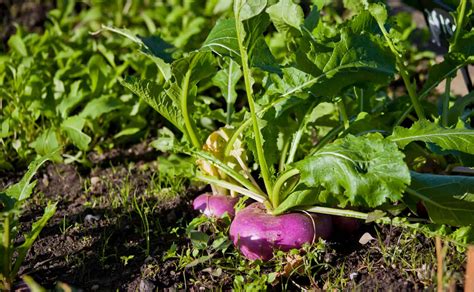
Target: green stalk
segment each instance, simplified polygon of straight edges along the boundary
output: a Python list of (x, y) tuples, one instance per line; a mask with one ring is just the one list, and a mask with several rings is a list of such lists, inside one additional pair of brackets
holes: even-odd
[(377, 22), (379, 27), (381, 30), (384, 37), (392, 52), (395, 56), (397, 65), (399, 69), (399, 72), (403, 80), (408, 92), (409, 96), (419, 119), (424, 120), (426, 119), (423, 108), (420, 102), (415, 89), (414, 89), (412, 84), (408, 75), (408, 71), (399, 52), (398, 52), (388, 35), (388, 33), (385, 28), (383, 23)]
[(333, 208), (316, 206), (315, 207), (311, 207), (303, 209), (304, 210), (309, 212), (318, 213), (322, 214), (339, 216), (355, 218), (365, 220), (369, 219), (368, 218), (368, 214), (366, 213), (350, 210)]
[(260, 194), (251, 191), (247, 189), (223, 180), (216, 179), (216, 178), (199, 174), (198, 173), (195, 177), (195, 178), (201, 181), (227, 189), (247, 196), (259, 202), (263, 202), (268, 201), (266, 197)]
[(201, 143), (198, 138), (189, 114), (188, 107), (188, 95), (189, 85), (191, 74), (191, 70), (188, 70), (184, 78), (182, 86), (181, 98), (180, 99), (181, 105), (181, 109), (183, 113), (183, 117), (186, 130), (187, 133), (194, 147), (198, 148), (196, 149), (201, 149), (202, 147)]
[(270, 199), (272, 203), (274, 208), (276, 208), (279, 206), (281, 197), (280, 195), (281, 189), (286, 181), (292, 177), (299, 174), (299, 170), (295, 169), (292, 169), (288, 171), (279, 176), (278, 178), (275, 182), (273, 189), (271, 193)]
[(229, 66), (228, 83), (228, 89), (227, 87), (228, 96), (226, 96), (226, 124), (229, 125), (231, 124), (231, 119), (233, 112), (233, 104), (229, 102), (231, 93), (231, 85), (232, 73), (231, 75), (233, 64), (234, 63), (231, 58)]
[(341, 98), (337, 103), (338, 108), (341, 120), (342, 120), (345, 131), (346, 130), (349, 128), (349, 124), (350, 124), (346, 109), (346, 107), (343, 99), (341, 96)]
[(295, 156), (305, 128), (306, 126), (311, 113), (314, 107), (314, 102), (308, 109), (308, 111), (306, 112), (304, 117), (298, 128), (299, 129), (295, 132), (293, 140), (292, 140), (290, 149), (287, 161), (286, 160), (286, 165), (293, 163)]
[(10, 214), (7, 214), (4, 221), (4, 230), (2, 242), (4, 248), (3, 261), (3, 269), (2, 273), (5, 278), (5, 289), (8, 290), (10, 289), (11, 281), (10, 283), (11, 273), (10, 251)]
[(253, 185), (251, 181), (221, 161), (212, 155), (206, 152), (202, 151), (193, 151), (193, 155), (204, 159), (208, 161), (225, 173), (231, 177), (243, 186), (249, 190), (253, 192), (258, 193), (264, 196), (264, 194), (258, 187)]
[(284, 171), (286, 164), (285, 162), (287, 155), (290, 144), (290, 138), (288, 138), (285, 142), (283, 147), (279, 162), (279, 172), (280, 172)]
[(446, 79), (445, 92), (442, 98), (442, 108), (441, 125), (446, 128), (448, 125), (448, 124), (449, 102), (450, 98), (451, 78), (449, 77)]
[(458, 40), (460, 33), (464, 24), (464, 20), (466, 12), (467, 2), (467, 0), (461, 0), (460, 5), (459, 13), (457, 16), (456, 24), (456, 28), (453, 40), (453, 44), (456, 44)]
[(269, 170), (265, 158), (263, 150), (263, 144), (261, 134), (258, 123), (253, 96), (251, 81), (251, 74), (250, 69), (248, 63), (248, 57), (246, 49), (243, 44), (242, 36), (244, 32), (242, 31), (243, 25), (239, 20), (239, 15), (238, 12), (235, 16), (236, 20), (236, 24), (237, 38), (240, 52), (241, 56), (243, 73), (244, 79), (247, 98), (251, 115), (255, 139), (257, 154), (257, 159), (259, 163), (261, 172), (264, 182), (267, 193), (269, 193), (272, 189), (272, 183)]

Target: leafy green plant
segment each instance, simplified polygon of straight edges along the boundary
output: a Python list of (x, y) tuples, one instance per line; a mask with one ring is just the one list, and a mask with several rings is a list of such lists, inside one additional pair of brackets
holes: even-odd
[[(0, 171), (12, 170), (14, 165), (25, 167), (37, 154), (44, 155), (59, 146), (64, 146), (65, 156), (58, 154), (55, 160), (75, 161), (87, 164), (87, 151), (94, 150), (100, 153), (108, 149), (131, 142), (136, 142), (148, 135), (154, 135), (151, 125), (161, 123), (159, 117), (141, 100), (135, 97), (119, 84), (120, 76), (125, 72), (141, 72), (136, 77), (151, 78), (159, 77), (153, 61), (130, 53), (129, 42), (115, 39), (98, 37), (94, 32), (100, 31), (102, 24), (126, 26), (135, 33), (153, 36), (146, 41), (165, 39), (171, 43), (165, 48), (178, 55), (180, 50), (194, 49), (206, 35), (206, 29), (215, 17), (225, 13), (226, 8), (207, 1), (182, 2), (178, 1), (157, 2), (141, 1), (108, 3), (101, 1), (57, 1), (56, 8), (49, 12), (44, 34), (28, 33), (20, 27), (8, 41), (9, 50), (0, 54), (0, 97), (1, 101), (0, 127)], [(163, 49), (158, 45), (154, 50)], [(120, 51), (116, 56), (111, 52)]]
[(15, 242), (20, 230), (19, 221), (24, 206), (31, 195), (37, 182), (32, 180), (35, 174), (44, 162), (51, 160), (58, 151), (48, 155), (40, 157), (31, 163), (28, 170), (20, 181), (0, 193), (0, 236), (2, 240), (0, 247), (0, 289), (10, 290), (20, 268), (30, 248), (48, 221), (54, 214), (56, 210), (56, 203), (48, 203), (41, 218), (34, 222), (30, 232), (24, 234), (24, 242), (17, 246)]
[[(152, 51), (151, 44), (115, 28), (107, 28), (135, 40), (146, 54), (154, 60), (162, 73), (159, 82), (129, 78), (122, 83), (147, 102), (182, 133), (181, 137), (168, 130), (162, 130), (160, 138), (153, 144), (160, 150), (187, 154), (214, 167), (218, 172), (209, 171), (201, 164), (195, 176), (197, 180), (249, 197), (263, 204), (268, 220), (283, 220), (295, 210), (391, 222), (384, 211), (398, 214), (408, 207), (414, 214), (418, 213), (414, 207), (421, 199), (432, 222), (460, 226), (472, 226), (471, 177), (442, 176), (450, 182), (451, 197), (424, 191), (424, 185), (438, 179), (411, 172), (406, 163), (417, 153), (409, 147), (422, 148), (422, 159), (431, 159), (438, 154), (455, 163), (468, 161), (474, 147), (474, 131), (468, 128), (466, 120), (458, 122), (456, 128), (448, 128), (449, 101), (444, 100), (444, 108), (440, 115), (431, 111), (424, 100), (435, 86), (462, 66), (473, 62), (471, 43), (472, 31), (465, 31), (465, 19), (472, 9), (462, 0), (457, 15), (457, 29), (444, 62), (431, 68), (427, 82), (419, 92), (412, 79), (412, 72), (404, 61), (407, 53), (405, 38), (388, 14), (384, 4), (360, 1), (358, 5), (347, 7), (353, 10), (353, 16), (331, 24), (318, 14), (324, 6), (314, 7), (305, 19), (301, 7), (289, 0), (271, 4), (266, 1), (234, 1), (232, 17), (218, 20), (199, 50), (183, 54), (180, 58), (166, 62), (161, 51)], [(289, 49), (287, 55), (279, 63), (266, 43), (271, 34), (265, 35), (271, 22)], [(226, 123), (227, 137), (220, 141), (212, 139), (211, 131), (203, 120), (210, 115), (215, 124)], [(213, 110), (208, 95), (212, 87), (220, 89), (226, 109)], [(399, 75), (407, 96), (388, 96), (387, 87)], [(254, 249), (253, 243), (242, 247), (240, 238), (249, 224), (243, 224), (230, 235), (241, 249)], [(235, 164), (236, 153), (250, 158), (247, 163)], [(216, 146), (212, 151), (202, 142), (207, 135)], [(408, 122), (407, 116), (416, 121), (409, 129), (400, 125)], [(448, 219), (438, 216), (442, 210), (449, 210)], [(238, 111), (235, 107), (237, 100), (247, 105)], [(236, 95), (235, 87), (243, 89), (244, 96)], [(271, 240), (260, 245), (279, 246)], [(392, 211), (394, 202), (398, 205), (397, 212)], [(244, 220), (237, 215), (233, 223)], [(227, 76), (227, 88), (222, 84)], [(261, 216), (251, 212), (254, 219)]]

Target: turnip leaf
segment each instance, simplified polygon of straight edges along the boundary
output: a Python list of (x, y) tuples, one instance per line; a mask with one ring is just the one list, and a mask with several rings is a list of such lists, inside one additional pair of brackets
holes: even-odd
[(299, 35), (300, 27), (303, 23), (304, 19), (304, 15), (303, 10), (300, 5), (295, 4), (292, 0), (283, 0), (267, 8), (266, 12), (269, 14), (272, 21), (278, 31), (285, 34), (295, 34)]
[(365, 86), (377, 84), (383, 85), (388, 83), (394, 75), (395, 71), (395, 60), (393, 56), (386, 48), (382, 46), (380, 40), (374, 36), (365, 33), (357, 34), (352, 33), (349, 29), (341, 30), (341, 39), (335, 44), (333, 48), (316, 43), (313, 39), (305, 38), (308, 48), (306, 53), (307, 59), (312, 63), (311, 67), (305, 66), (299, 68), (314, 76), (319, 76), (323, 74), (324, 77), (315, 84), (312, 89), (315, 94), (320, 95), (333, 97), (339, 94), (341, 90), (354, 85), (359, 86)]
[[(259, 68), (266, 71), (280, 73), (279, 66), (267, 45), (263, 36), (263, 33), (269, 25), (269, 17), (264, 13), (243, 22), (245, 33), (244, 45), (247, 47), (250, 64), (250, 66)], [(211, 31), (201, 48), (203, 50), (211, 50), (217, 54), (223, 56), (228, 56), (241, 65), (241, 59), (238, 42), (235, 19), (231, 18), (229, 19), (219, 20)]]
[(37, 221), (33, 223), (30, 231), (24, 235), (25, 237), (24, 242), (18, 247), (17, 251), (17, 255), (11, 274), (16, 275), (22, 264), (26, 256), (28, 251), (31, 247), (34, 242), (39, 235), (41, 231), (46, 225), (50, 218), (55, 214), (57, 207), (56, 208), (57, 203), (48, 203), (41, 218), (37, 220)]
[(226, 101), (227, 110), (226, 111), (226, 123), (229, 124), (231, 123), (231, 117), (234, 110), (233, 108), (237, 97), (237, 93), (235, 88), (238, 82), (242, 76), (242, 72), (239, 65), (231, 59), (225, 63), (225, 67), (216, 74), (212, 79), (213, 83), (221, 90), (222, 94)]
[(402, 149), (411, 142), (416, 141), (422, 141), (428, 143), (433, 143), (439, 146), (444, 150), (456, 150), (470, 154), (474, 154), (474, 130), (462, 128), (443, 128), (435, 123), (424, 120), (421, 120), (414, 123), (411, 128), (396, 127), (393, 134), (388, 138), (392, 141), (397, 143)]
[(178, 102), (170, 98), (165, 92), (161, 85), (151, 80), (140, 80), (134, 77), (129, 77), (120, 82), (130, 90), (141, 98), (182, 132), (184, 132), (184, 124), (181, 110), (178, 105)]
[(46, 161), (50, 160), (58, 154), (59, 150), (60, 149), (56, 149), (56, 150), (47, 155), (42, 156), (38, 158), (29, 164), (28, 170), (23, 176), (21, 180), (17, 183), (9, 187), (5, 192), (8, 196), (8, 197), (12, 198), (17, 201), (22, 201), (30, 197), (34, 187), (36, 185), (36, 181), (31, 182), (31, 181), (38, 170)]
[(83, 128), (85, 124), (85, 119), (79, 116), (71, 116), (62, 122), (61, 127), (62, 130), (75, 146), (82, 150), (87, 150), (91, 141), (91, 137), (83, 132)]
[(142, 53), (149, 57), (157, 66), (165, 79), (165, 80), (169, 80), (171, 77), (171, 67), (169, 63), (172, 61), (171, 52), (173, 50), (173, 46), (157, 36), (147, 37), (141, 37), (137, 35), (126, 29), (122, 29), (114, 27), (104, 26), (103, 25), (103, 29), (119, 34), (129, 39), (135, 43), (140, 47)]
[(380, 134), (370, 134), (365, 136), (357, 137), (349, 135), (323, 147), (313, 155), (293, 164), (301, 173), (300, 182), (310, 188), (323, 187), (326, 192), (321, 192), (318, 199), (324, 203), (336, 199), (342, 208), (347, 205), (355, 206), (376, 207), (388, 201), (395, 201), (400, 199), (405, 188), (410, 181), (409, 171), (403, 159), (404, 155), (398, 149), (395, 143), (383, 138)]
[(417, 201), (422, 201), (427, 210), (429, 217), (434, 223), (447, 224), (454, 226), (459, 226), (474, 225), (474, 203), (472, 199), (474, 192), (474, 177), (426, 174), (411, 172), (412, 181), (406, 195)]

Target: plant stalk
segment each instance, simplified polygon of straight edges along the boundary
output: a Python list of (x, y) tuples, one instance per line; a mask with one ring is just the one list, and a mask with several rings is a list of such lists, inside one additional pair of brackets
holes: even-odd
[(278, 207), (280, 203), (281, 194), (281, 189), (286, 181), (292, 177), (299, 174), (299, 170), (295, 169), (292, 169), (288, 171), (279, 176), (277, 180), (275, 182), (273, 189), (271, 193), (271, 197), (270, 198), (274, 208)]
[(253, 192), (258, 193), (263, 196), (264, 194), (258, 187), (253, 185), (251, 181), (221, 161), (215, 157), (208, 153), (203, 151), (194, 151), (192, 154), (195, 156), (202, 158), (208, 161), (214, 165), (222, 171), (231, 177), (243, 186)]
[(345, 131), (346, 130), (348, 129), (350, 124), (345, 104), (343, 99), (341, 96), (341, 98), (337, 103), (341, 120), (342, 120)]
[(395, 56), (397, 65), (399, 69), (399, 72), (403, 80), (408, 92), (410, 99), (419, 119), (425, 120), (426, 118), (425, 114), (418, 97), (416, 91), (413, 87), (413, 85), (410, 80), (406, 66), (405, 66), (400, 54), (395, 47), (386, 30), (383, 23), (377, 22), (380, 29), (383, 35), (386, 40), (388, 45), (392, 52)]
[(368, 214), (366, 213), (350, 210), (341, 209), (325, 207), (317, 206), (313, 207), (305, 208), (303, 210), (310, 212), (318, 213), (322, 214), (339, 216), (348, 217), (365, 220), (369, 219), (368, 218)]
[(314, 102), (308, 109), (298, 128), (298, 129), (294, 134), (293, 140), (292, 140), (290, 149), (288, 157), (286, 163), (286, 165), (293, 163), (296, 153), (304, 131), (311, 113), (314, 107)]
[(3, 263), (3, 271), (2, 271), (4, 278), (4, 283), (5, 287), (4, 288), (8, 291), (10, 290), (11, 286), (11, 264), (10, 253), (11, 255), (10, 248), (10, 214), (7, 214), (5, 218), (4, 223), (3, 243), (2, 243), (4, 248)]
[(458, 40), (459, 36), (464, 24), (464, 20), (466, 12), (467, 2), (467, 0), (461, 0), (460, 5), (459, 13), (457, 16), (456, 24), (456, 28), (453, 40), (453, 44), (456, 44)]
[(236, 24), (237, 38), (240, 52), (241, 56), (243, 73), (246, 92), (248, 102), (254, 131), (257, 154), (257, 159), (259, 163), (261, 173), (265, 186), (267, 193), (270, 193), (272, 189), (272, 183), (267, 163), (264, 154), (263, 147), (263, 143), (258, 123), (258, 119), (256, 113), (251, 82), (251, 74), (250, 69), (248, 63), (248, 57), (246, 49), (243, 44), (243, 24), (239, 20), (239, 13), (236, 13), (235, 17), (236, 19)]
[(200, 174), (196, 174), (195, 178), (201, 181), (216, 185), (223, 188), (242, 194), (247, 196), (259, 202), (263, 202), (268, 200), (263, 195), (253, 192), (247, 189), (231, 183), (211, 177)]
[(196, 149), (201, 149), (202, 147), (201, 143), (198, 138), (192, 122), (190, 119), (188, 108), (188, 95), (189, 85), (191, 74), (191, 70), (188, 70), (184, 78), (182, 86), (181, 99), (180, 97), (181, 105), (181, 109), (183, 113), (183, 117), (186, 130), (187, 133), (194, 147), (198, 148)]
[(448, 118), (449, 108), (450, 94), (451, 82), (451, 78), (449, 77), (446, 79), (445, 92), (442, 98), (442, 111), (441, 122), (442, 126), (446, 128), (448, 125)]

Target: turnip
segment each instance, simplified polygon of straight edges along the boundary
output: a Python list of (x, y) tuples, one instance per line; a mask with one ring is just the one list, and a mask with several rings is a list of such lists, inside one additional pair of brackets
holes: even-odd
[(230, 237), (236, 247), (241, 251), (243, 255), (252, 260), (259, 259), (267, 261), (272, 258), (274, 249), (285, 251), (295, 248), (301, 248), (304, 243), (311, 243), (319, 238), (327, 238), (330, 236), (332, 225), (330, 216), (322, 215), (313, 216), (302, 213), (291, 213), (275, 216), (268, 213), (265, 207), (262, 203), (254, 203), (238, 212), (230, 227)]
[(356, 219), (354, 218), (339, 216), (332, 216), (332, 220), (333, 222), (334, 228), (338, 233), (340, 232), (342, 236), (346, 236), (348, 234), (352, 234), (354, 233), (360, 228), (361, 220)]
[(226, 213), (232, 218), (235, 216), (235, 212), (234, 205), (238, 202), (238, 198), (225, 195), (214, 195), (210, 193), (203, 193), (194, 199), (193, 205), (194, 210), (199, 210), (205, 215), (209, 217), (215, 217), (219, 218)]

